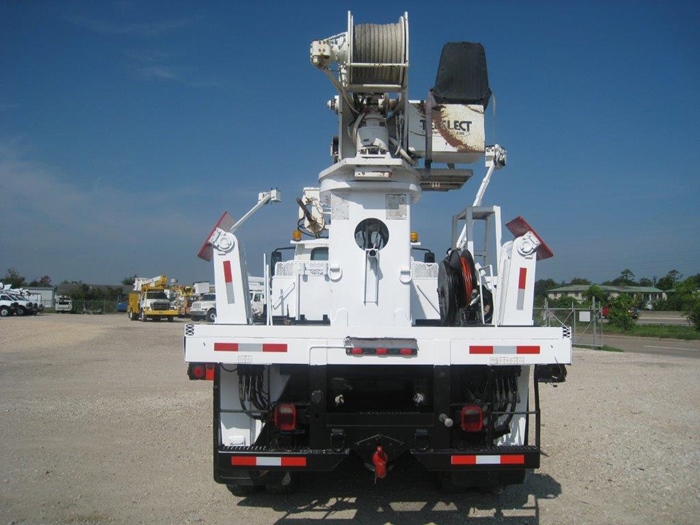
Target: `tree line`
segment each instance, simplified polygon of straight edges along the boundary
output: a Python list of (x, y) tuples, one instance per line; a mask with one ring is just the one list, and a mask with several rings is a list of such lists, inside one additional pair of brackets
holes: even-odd
[[(75, 301), (97, 301), (102, 300), (115, 301), (122, 300), (131, 291), (136, 276), (125, 277), (121, 282), (121, 286), (95, 286), (84, 283), (81, 281), (68, 281), (64, 280), (59, 284), (64, 284), (77, 285), (67, 294)], [(47, 275), (29, 281), (14, 268), (7, 269), (5, 276), (0, 279), (5, 284), (10, 284), (13, 288), (36, 287), (52, 287), (56, 290), (56, 285), (52, 284), (52, 279)]]
[[(684, 312), (696, 329), (700, 330), (700, 273), (686, 278), (676, 270), (671, 270), (662, 278), (643, 278), (636, 280), (633, 272), (626, 268), (616, 279), (604, 282), (598, 285), (585, 278), (575, 278), (568, 282), (557, 282), (552, 279), (538, 280), (535, 285), (535, 305), (542, 307), (545, 303), (552, 308), (571, 308), (573, 302), (582, 307), (589, 307), (593, 304), (610, 307), (611, 322), (623, 328), (629, 328), (633, 323), (630, 313), (633, 308)], [(617, 297), (613, 297), (601, 287), (604, 286), (625, 286), (654, 287), (665, 292), (665, 296), (649, 303), (643, 293), (622, 294)], [(566, 296), (548, 300), (547, 294), (550, 290), (571, 285), (580, 285), (588, 287), (583, 295), (583, 301), (579, 302), (572, 298)]]
[[(570, 285), (579, 285), (588, 286), (582, 306), (592, 305), (594, 298), (597, 305), (613, 304), (615, 312), (620, 311), (626, 312), (631, 308), (651, 308), (655, 310), (684, 311), (696, 327), (700, 330), (700, 273), (684, 279), (682, 274), (675, 269), (670, 271), (662, 278), (641, 278), (637, 281), (632, 270), (624, 269), (616, 279), (600, 283), (604, 286), (631, 286), (654, 287), (667, 292), (666, 297), (657, 300), (650, 304), (646, 304), (643, 294), (623, 295), (618, 298), (613, 299), (598, 285), (585, 278), (576, 277), (569, 281), (558, 282), (551, 278), (538, 280), (535, 285), (535, 305), (541, 307), (547, 302), (550, 307), (560, 307), (571, 308), (573, 298), (563, 297), (552, 300), (547, 300), (547, 292), (553, 289)], [(122, 286), (92, 286), (79, 281), (69, 282), (64, 280), (61, 284), (78, 284), (69, 294), (72, 299), (85, 301), (104, 300), (120, 300), (131, 291), (136, 275), (124, 278), (121, 282)], [(48, 274), (28, 282), (15, 268), (9, 268), (1, 281), (15, 288), (42, 286), (53, 286), (52, 281)]]

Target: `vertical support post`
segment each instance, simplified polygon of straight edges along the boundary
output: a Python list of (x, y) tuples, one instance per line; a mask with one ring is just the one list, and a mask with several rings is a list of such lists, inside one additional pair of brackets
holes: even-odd
[(329, 435), (326, 426), (326, 417), (327, 393), (326, 386), (327, 366), (311, 366), (309, 372), (309, 389), (311, 393), (310, 416), (310, 427), (309, 446), (313, 449), (324, 449), (329, 447)]
[[(434, 408), (434, 413), (435, 421), (439, 421), (439, 416), (444, 413), (451, 418), (450, 407), (451, 379), (450, 372), (451, 366), (435, 366), (433, 374)], [(445, 449), (450, 448), (450, 429), (444, 426), (433, 432), (433, 448), (438, 449)]]

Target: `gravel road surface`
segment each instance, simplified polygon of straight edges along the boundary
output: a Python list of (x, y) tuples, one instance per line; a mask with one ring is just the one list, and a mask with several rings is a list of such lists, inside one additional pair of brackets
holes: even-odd
[(349, 462), (331, 475), (316, 476), (293, 495), (276, 497), (263, 493), (239, 499), (211, 479), (211, 383), (188, 381), (182, 356), (183, 323), (130, 322), (122, 315), (44, 315), (0, 320), (0, 524), (215, 524), (244, 523), (248, 525), (321, 522), (328, 524), (441, 524), (464, 523), (543, 524), (694, 524), (700, 522), (700, 359), (684, 357), (576, 349), (567, 382), (556, 387), (543, 384), (543, 468), (529, 474), (525, 485), (508, 487), (500, 496), (473, 493), (449, 495), (437, 493), (426, 475), (411, 460), (400, 462), (380, 484), (375, 485), (372, 474), (357, 463)]

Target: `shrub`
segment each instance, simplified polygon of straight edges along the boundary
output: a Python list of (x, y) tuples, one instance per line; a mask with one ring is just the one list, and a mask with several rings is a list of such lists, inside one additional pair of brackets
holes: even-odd
[(700, 299), (696, 298), (689, 306), (686, 312), (686, 316), (691, 323), (692, 323), (696, 330), (700, 331)]
[(631, 315), (632, 301), (631, 297), (624, 294), (611, 300), (608, 316), (608, 323), (626, 331), (631, 330), (636, 324)]

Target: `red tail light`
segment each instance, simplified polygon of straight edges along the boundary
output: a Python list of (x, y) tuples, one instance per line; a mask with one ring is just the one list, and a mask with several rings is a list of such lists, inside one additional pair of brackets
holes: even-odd
[(461, 427), (464, 432), (480, 432), (483, 428), (483, 413), (481, 407), (474, 405), (466, 405), (462, 408), (461, 415)]
[(192, 380), (214, 380), (214, 365), (210, 363), (188, 363), (188, 377)]
[(277, 428), (279, 430), (283, 432), (290, 432), (296, 430), (296, 419), (297, 415), (296, 406), (289, 404), (278, 404), (274, 410), (274, 424)]

